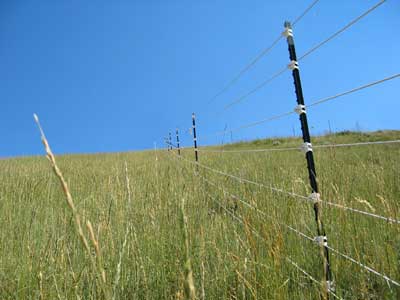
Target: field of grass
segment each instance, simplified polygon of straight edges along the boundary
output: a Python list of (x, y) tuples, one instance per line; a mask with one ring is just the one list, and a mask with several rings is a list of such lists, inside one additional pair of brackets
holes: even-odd
[[(311, 237), (316, 237), (316, 226), (311, 202), (301, 201), (295, 197), (236, 180), (200, 167), (196, 174), (195, 166), (184, 159), (193, 161), (193, 150), (183, 150), (183, 159), (165, 150), (131, 153), (57, 156), (56, 161), (67, 182), (89, 246), (88, 252), (77, 233), (76, 220), (67, 202), (59, 181), (45, 156), (0, 160), (0, 299), (194, 299), (321, 299), (321, 285), (323, 270), (319, 246), (288, 229), (286, 224)], [(323, 200), (400, 220), (400, 144), (314, 149), (321, 196)], [(396, 281), (400, 282), (400, 225), (322, 204), (322, 217), (330, 246)], [(221, 171), (308, 197), (310, 191), (304, 155), (299, 151), (252, 153), (200, 153), (200, 163)], [(354, 263), (331, 252), (331, 265), (338, 297), (346, 299), (400, 299), (400, 288)], [(382, 131), (371, 133), (345, 132), (313, 139), (314, 145), (321, 144), (400, 139), (400, 131)], [(299, 146), (300, 139), (274, 139), (227, 145), (223, 149), (236, 149)], [(313, 281), (290, 263), (288, 258), (318, 281)], [(234, 194), (260, 211), (252, 209), (228, 193)], [(93, 229), (93, 237), (86, 224), (90, 219)], [(193, 271), (193, 283), (189, 275)], [(182, 214), (182, 200), (185, 204)]]

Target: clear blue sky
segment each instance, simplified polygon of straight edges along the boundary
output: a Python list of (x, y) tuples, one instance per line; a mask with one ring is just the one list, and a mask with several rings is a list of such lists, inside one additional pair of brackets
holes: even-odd
[[(55, 153), (82, 153), (124, 151), (152, 148), (155, 140), (160, 146), (164, 136), (178, 125), (182, 126), (182, 131), (191, 125), (191, 111), (197, 112), (199, 140), (202, 144), (220, 142), (221, 137), (202, 141), (202, 136), (227, 128), (234, 128), (243, 124), (293, 109), (295, 100), (291, 74), (287, 72), (267, 86), (230, 110), (218, 114), (225, 105), (252, 88), (288, 63), (288, 54), (285, 40), (281, 40), (276, 47), (230, 89), (208, 106), (208, 100), (245, 65), (276, 38), (283, 29), (283, 21), (294, 19), (312, 0), (280, 1), (191, 1), (177, 0), (99, 1), (62, 0), (22, 1), (5, 0), (0, 2), (0, 97), (1, 101), (0, 136), (0, 157), (39, 154), (44, 153), (32, 115), (35, 111), (38, 115)], [(400, 26), (400, 1), (389, 0), (370, 15), (302, 61), (300, 65), (306, 103), (400, 72), (398, 58), (400, 47), (398, 33)], [(387, 129), (400, 129), (399, 104), (400, 78), (327, 103), (309, 111), (310, 125), (315, 135), (328, 129), (328, 120), (334, 130), (353, 129), (357, 126), (364, 130)], [(300, 55), (373, 5), (377, 0), (332, 1), (321, 0), (294, 28), (297, 51)], [(293, 115), (284, 119), (234, 133), (233, 139), (249, 139), (269, 136), (292, 135), (293, 129), (299, 134), (298, 116)], [(182, 138), (184, 144), (190, 144), (190, 137), (186, 133)]]

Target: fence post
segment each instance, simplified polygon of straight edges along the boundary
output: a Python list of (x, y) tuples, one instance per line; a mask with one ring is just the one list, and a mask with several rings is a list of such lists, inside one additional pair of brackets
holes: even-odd
[(324, 273), (325, 281), (323, 294), (326, 299), (329, 299), (329, 290), (333, 290), (333, 284), (331, 271), (330, 267), (329, 252), (326, 234), (324, 228), (321, 218), (321, 206), (315, 169), (315, 165), (306, 111), (302, 88), (301, 84), (299, 68), (297, 60), (291, 23), (287, 21), (284, 24), (285, 30), (282, 34), (286, 37), (288, 46), (290, 61), (288, 68), (292, 70), (292, 74), (294, 82), (297, 104), (294, 112), (298, 113), (302, 131), (303, 143), (302, 148), (305, 154), (312, 193), (310, 197), (314, 202), (313, 208), (314, 208), (315, 219), (317, 226), (317, 233), (316, 242), (318, 242), (321, 248), (321, 253), (324, 266)]
[(198, 161), (198, 152), (197, 141), (196, 128), (195, 115), (193, 112), (192, 115), (193, 136), (194, 146), (195, 158), (196, 164)]
[(181, 154), (180, 149), (179, 133), (179, 131), (177, 127), (176, 130), (176, 134), (177, 150), (179, 156)]
[(169, 139), (168, 137), (169, 141), (170, 148), (171, 152), (173, 148), (172, 147), (172, 143), (171, 132), (169, 132)]
[(170, 146), (168, 140), (168, 138), (166, 137), (164, 137), (164, 141), (166, 146), (167, 146), (167, 151), (170, 151)]

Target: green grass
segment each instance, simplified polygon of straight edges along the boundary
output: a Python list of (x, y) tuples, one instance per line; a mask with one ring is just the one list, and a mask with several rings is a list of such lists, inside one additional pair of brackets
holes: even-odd
[[(190, 257), (197, 299), (320, 299), (321, 288), (286, 261), (287, 256), (319, 281), (323, 279), (323, 269), (318, 246), (288, 230), (279, 224), (287, 224), (312, 237), (316, 236), (316, 227), (311, 203), (245, 183), (199, 168), (199, 177), (194, 174), (194, 166), (165, 151), (132, 153), (58, 156), (57, 162), (67, 181), (83, 224), (90, 219), (98, 242), (107, 279), (106, 289), (114, 291), (115, 299), (185, 299), (187, 253), (181, 218), (181, 202), (185, 200)], [(74, 222), (58, 180), (44, 156), (0, 160), (0, 299), (104, 299), (98, 276), (74, 229)], [(343, 148), (314, 149), (321, 199), (400, 220), (400, 145), (393, 144)], [(395, 280), (400, 282), (400, 225), (323, 205), (322, 217), (327, 233), (329, 245)], [(300, 151), (283, 152), (241, 153), (200, 153), (200, 162), (215, 169), (306, 196), (310, 193), (304, 157)], [(346, 299), (400, 299), (400, 289), (354, 264), (331, 253), (331, 260), (337, 295)], [(400, 131), (382, 131), (368, 133), (346, 132), (314, 138), (314, 144), (340, 143), (400, 139)], [(300, 139), (281, 138), (226, 145), (225, 149), (277, 148), (299, 146)], [(203, 177), (253, 205), (270, 217), (262, 216), (202, 179)], [(184, 150), (183, 157), (193, 161), (193, 150)], [(116, 284), (119, 263), (119, 279)], [(244, 220), (244, 226), (237, 218)]]

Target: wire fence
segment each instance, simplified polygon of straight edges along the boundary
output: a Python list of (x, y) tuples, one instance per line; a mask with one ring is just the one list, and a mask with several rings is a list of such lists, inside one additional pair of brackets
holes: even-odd
[[(362, 19), (371, 13), (387, 0), (381, 0), (362, 14), (335, 32), (327, 38), (320, 42), (315, 46), (314, 46), (299, 57), (297, 61), (301, 61), (308, 56), (324, 45), (328, 43), (350, 28)], [(224, 107), (224, 110), (226, 110), (237, 104), (241, 102), (256, 92), (263, 88), (288, 70), (290, 69), (290, 65), (282, 68), (277, 71), (270, 77), (256, 86), (256, 87), (236, 99)]]
[(383, 216), (354, 208), (342, 205), (341, 204), (323, 200), (318, 196), (318, 199), (315, 199), (314, 195), (306, 196), (298, 194), (293, 192), (287, 191), (282, 188), (277, 187), (270, 184), (255, 182), (255, 181), (240, 177), (236, 175), (221, 171), (194, 161), (187, 159), (180, 155), (179, 158), (186, 162), (202, 168), (217, 174), (231, 178), (240, 183), (245, 183), (254, 185), (261, 188), (265, 188), (277, 193), (292, 197), (295, 200), (308, 202), (313, 203), (317, 201), (322, 203), (328, 206), (346, 211), (355, 213), (386, 221), (390, 224), (400, 224), (400, 220), (395, 219), (391, 217)]
[[(311, 237), (304, 233), (296, 229), (292, 226), (283, 223), (267, 214), (245, 201), (239, 198), (239, 197), (228, 192), (226, 190), (214, 183), (204, 177), (197, 174), (199, 176), (205, 181), (215, 187), (222, 190), (223, 194), (228, 194), (232, 197), (238, 200), (246, 206), (254, 210), (260, 214), (264, 217), (268, 219), (273, 220), (274, 224), (277, 224), (282, 227), (288, 230), (309, 241), (315, 242), (319, 242), (319, 240)], [(397, 286), (400, 286), (400, 284), (396, 281), (383, 274), (382, 274), (377, 271), (354, 259), (347, 255), (340, 252), (333, 248), (328, 246), (328, 247), (338, 255), (356, 264), (370, 272)]]
[[(221, 191), (224, 195), (228, 195), (241, 203), (245, 206), (255, 211), (266, 219), (270, 220), (274, 223), (287, 230), (294, 233), (301, 238), (314, 243), (318, 245), (325, 242), (317, 237), (313, 238), (290, 225), (287, 224), (280, 221), (268, 214), (236, 195), (229, 192), (221, 186), (198, 173), (194, 172), (193, 175), (199, 177), (206, 183)], [(329, 249), (339, 257), (344, 259), (379, 277), (388, 283), (400, 287), (400, 283), (384, 274), (346, 254), (345, 254), (330, 246), (326, 245)], [(223, 175), (246, 182), (257, 184), (258, 186), (265, 187), (265, 186), (246, 179), (240, 178), (236, 176), (219, 171), (189, 160), (172, 152), (173, 154), (178, 160), (185, 161), (192, 164), (193, 163), (200, 166)], [(204, 191), (209, 197), (212, 200), (222, 209), (230, 215), (237, 221), (244, 225), (243, 219), (216, 199), (211, 193), (206, 190)], [(333, 204), (337, 207), (376, 217), (379, 219), (383, 219), (389, 222), (400, 224), (400, 220), (394, 220), (390, 218), (374, 215), (355, 209)], [(306, 200), (306, 197), (276, 188), (273, 188), (274, 191), (282, 192), (292, 196), (296, 196)], [(312, 276), (308, 274), (289, 258), (285, 257), (292, 265), (296, 264), (300, 272), (309, 275), (311, 280), (316, 280)], [(263, 239), (261, 235), (252, 228), (251, 229), (256, 236)], [(328, 291), (336, 298), (341, 299), (331, 290)], [(317, 282), (321, 285), (321, 281), (314, 281)], [(250, 226), (247, 223), (246, 226)]]
[[(368, 83), (336, 94), (319, 99), (313, 101), (305, 108), (312, 108), (316, 106), (335, 99), (366, 89), (400, 77), (400, 73), (395, 74), (379, 80)], [(218, 131), (213, 133), (204, 135), (203, 138), (207, 139), (211, 137), (223, 135), (229, 133), (231, 133), (257, 126), (263, 124), (274, 121), (296, 114), (296, 111), (292, 110), (286, 112), (265, 118), (260, 120), (247, 123), (229, 130)]]
[[(301, 151), (303, 147), (286, 147), (284, 148), (272, 148), (250, 149), (245, 149), (235, 150), (227, 149), (229, 150), (223, 149), (219, 150), (207, 149), (198, 149), (197, 152), (216, 153), (252, 153), (267, 152), (292, 151), (294, 150)], [(333, 144), (313, 145), (313, 149), (323, 148), (333, 148), (344, 147), (363, 146), (378, 145), (393, 144), (400, 143), (400, 140), (390, 140), (386, 141), (379, 141), (361, 142), (351, 143), (337, 144)]]
[[(233, 220), (250, 228), (254, 235), (262, 240), (263, 238), (255, 228), (245, 222), (240, 214), (227, 207), (215, 196), (217, 192), (234, 200), (242, 206), (255, 212), (264, 220), (268, 220), (298, 237), (319, 247), (323, 263), (324, 281), (319, 281), (290, 257), (286, 256), (285, 261), (313, 282), (321, 286), (322, 293), (328, 298), (342, 299), (335, 291), (331, 267), (330, 253), (337, 258), (352, 264), (386, 282), (388, 286), (400, 287), (400, 280), (388, 275), (360, 259), (329, 245), (320, 211), (322, 207), (342, 211), (344, 215), (351, 214), (382, 222), (393, 228), (400, 225), (400, 220), (396, 216), (389, 216), (361, 209), (321, 197), (319, 192), (315, 169), (315, 163), (313, 154), (315, 149), (354, 148), (352, 147), (395, 145), (400, 143), (400, 139), (360, 141), (354, 141), (347, 143), (333, 143), (312, 145), (306, 113), (308, 109), (328, 102), (399, 78), (400, 72), (332, 95), (317, 99), (306, 106), (302, 93), (298, 62), (307, 57), (346, 31), (380, 7), (387, 0), (381, 0), (342, 27), (314, 46), (297, 58), (294, 44), (292, 23), (286, 22), (284, 32), (272, 41), (271, 45), (265, 49), (248, 64), (230, 81), (212, 97), (209, 103), (214, 101), (236, 83), (246, 73), (275, 47), (282, 39), (286, 39), (289, 51), (290, 64), (274, 73), (269, 78), (225, 106), (224, 111), (245, 100), (288, 70), (292, 72), (296, 90), (297, 105), (295, 109), (241, 125), (232, 129), (226, 129), (209, 134), (201, 135), (200, 139), (208, 138), (223, 135), (288, 117), (297, 113), (301, 124), (303, 144), (297, 147), (241, 148), (234, 149), (235, 145), (230, 145), (228, 149), (216, 147), (199, 147), (197, 143), (195, 115), (192, 116), (192, 131), (194, 135), (194, 147), (180, 147), (178, 134), (177, 143), (173, 143), (170, 139), (166, 141), (169, 151), (180, 165), (186, 164), (194, 166), (192, 176), (200, 178), (204, 185), (211, 188), (204, 188), (204, 193), (223, 210), (231, 216)], [(235, 154), (268, 153), (298, 151), (302, 151), (306, 159), (311, 191), (310, 195), (304, 195), (291, 191), (272, 183), (254, 180), (222, 170), (208, 164), (199, 163), (199, 153), (203, 155), (214, 154)], [(285, 197), (292, 200), (310, 204), (314, 209), (317, 231), (317, 235), (313, 237), (292, 225), (280, 220), (241, 197), (229, 191), (223, 184), (211, 179), (212, 175), (218, 177), (230, 178), (240, 186), (245, 185), (251, 185)], [(319, 1), (315, 0), (294, 20), (293, 25), (299, 22)], [(188, 159), (180, 150), (194, 150), (195, 160)], [(282, 204), (282, 199), (274, 198)], [(174, 148), (178, 151), (176, 154)]]
[[(243, 206), (253, 210), (264, 218), (295, 234), (299, 237), (303, 239), (318, 245), (325, 243), (325, 241), (320, 239), (318, 236), (314, 238), (297, 229), (293, 226), (280, 221), (238, 196), (228, 191), (221, 185), (206, 178), (206, 176), (202, 175), (198, 172), (193, 171), (193, 175), (199, 177), (202, 181), (220, 191), (226, 196), (227, 195), (231, 198), (243, 204)], [(294, 197), (294, 199), (303, 200), (310, 202), (316, 201), (311, 197), (307, 197), (269, 185), (258, 183), (254, 181), (239, 177), (235, 175), (218, 170), (190, 160), (173, 152), (170, 153), (179, 161), (195, 165), (220, 175), (229, 177), (241, 183), (249, 183), (263, 188), (267, 188), (275, 192)], [(352, 257), (330, 246), (326, 245), (335, 255), (352, 263), (372, 274), (382, 279), (389, 284), (391, 284), (400, 287), (399, 281), (395, 280)], [(374, 214), (338, 204), (319, 199), (317, 200), (333, 207), (386, 221), (390, 224), (400, 224), (400, 220)], [(233, 219), (243, 224), (243, 220), (238, 214), (233, 212), (219, 201), (215, 199), (214, 195), (205, 189), (205, 192), (212, 201), (216, 202), (219, 207), (233, 217)], [(285, 257), (286, 260), (291, 264), (298, 267), (297, 269), (304, 274), (308, 274), (311, 280), (315, 279), (289, 258)], [(331, 290), (327, 291), (336, 298), (342, 299)], [(253, 233), (258, 237), (262, 239), (261, 235), (252, 228)], [(316, 280), (319, 284), (322, 282)]]
[[(264, 49), (253, 59), (239, 71), (239, 73), (235, 76), (224, 86), (209, 100), (208, 104), (212, 103), (213, 101), (225, 92), (232, 86), (246, 73), (264, 57), (284, 38), (280, 33), (275, 40), (271, 44), (271, 45)], [(318, 0), (314, 0), (300, 15), (295, 18), (293, 22), (293, 26), (301, 21), (306, 14), (320, 1)]]
[[(218, 206), (225, 212), (231, 216), (233, 220), (239, 223), (240, 225), (245, 226), (250, 229), (250, 230), (256, 237), (262, 241), (263, 238), (258, 231), (249, 224), (244, 221), (243, 217), (236, 213), (232, 212), (232, 210), (228, 208), (215, 198), (215, 196), (206, 190), (204, 190), (205, 194)], [(214, 183), (198, 173), (194, 173), (194, 175), (199, 177), (205, 182), (221, 190), (224, 194), (228, 194), (244, 204), (246, 206), (256, 211), (271, 220), (275, 222), (278, 221), (268, 215), (247, 202), (239, 198), (239, 197), (228, 192), (223, 188)], [(321, 286), (324, 288), (322, 283), (311, 275), (306, 271), (302, 268), (290, 257), (284, 256), (285, 261), (294, 267), (308, 278), (314, 283)], [(283, 223), (278, 223), (279, 225), (288, 229), (294, 232), (299, 236), (309, 241), (315, 242), (315, 240), (307, 235), (296, 229), (290, 226)], [(327, 287), (327, 292), (331, 295), (336, 299), (344, 299), (335, 294), (333, 287)], [(175, 156), (175, 158), (179, 159), (183, 158), (180, 156)]]

